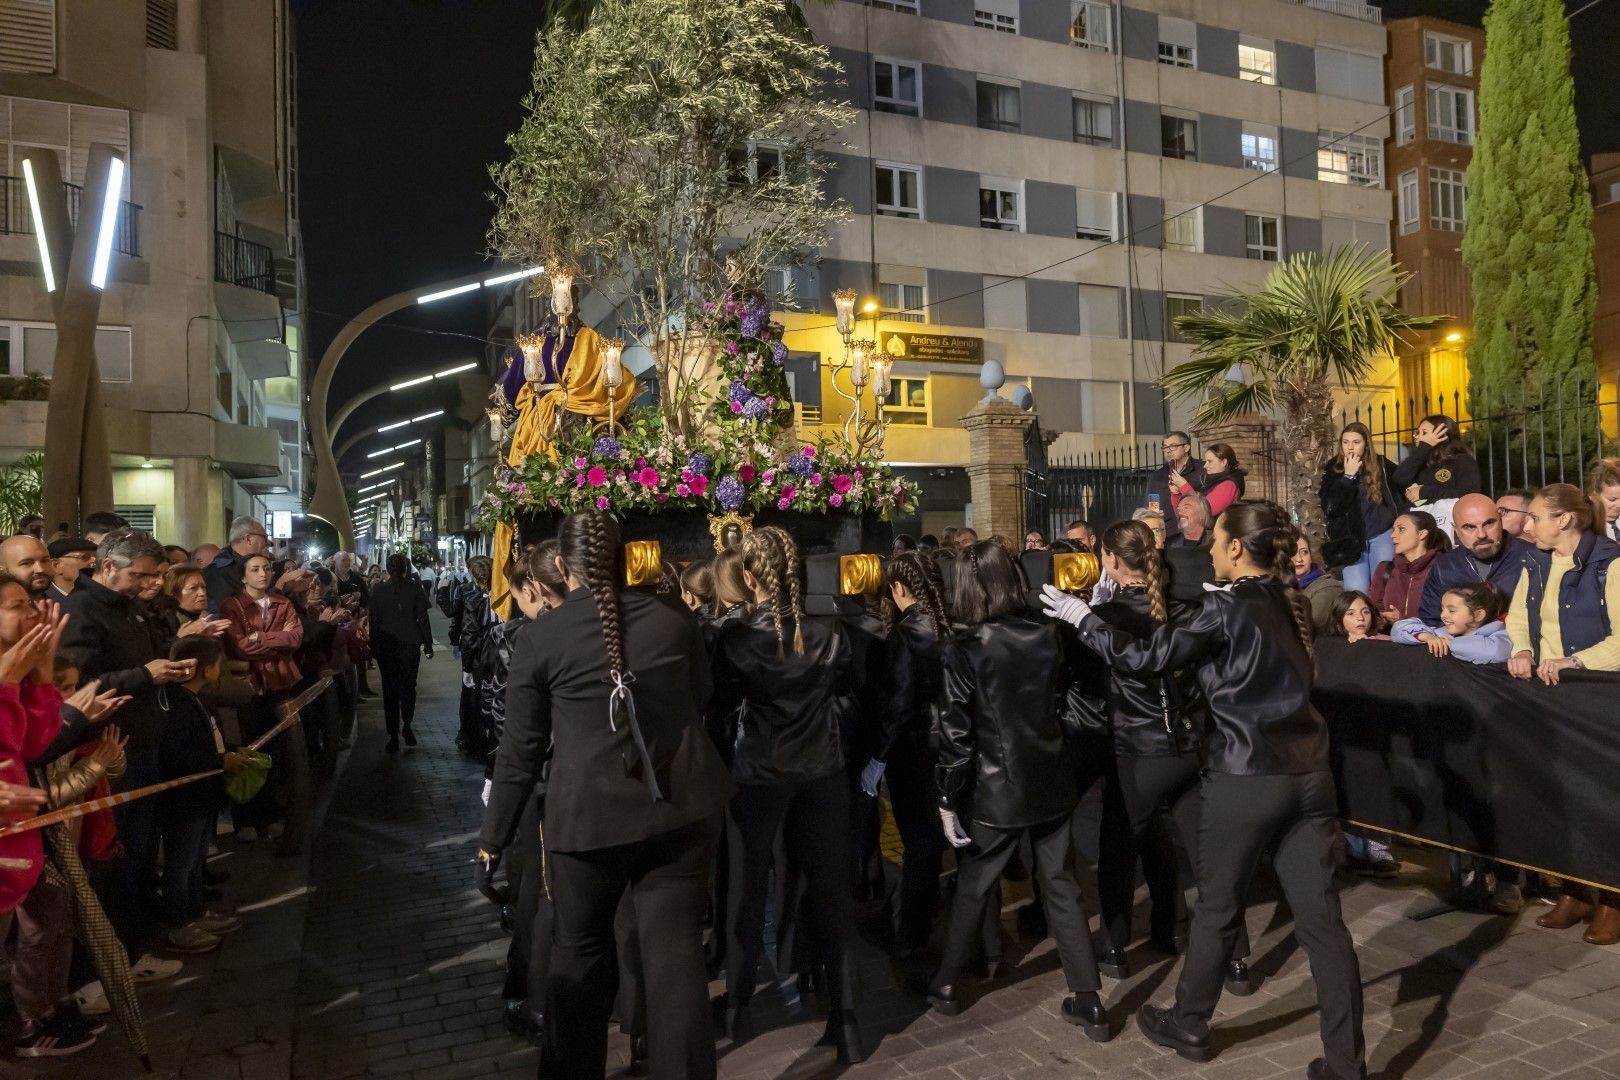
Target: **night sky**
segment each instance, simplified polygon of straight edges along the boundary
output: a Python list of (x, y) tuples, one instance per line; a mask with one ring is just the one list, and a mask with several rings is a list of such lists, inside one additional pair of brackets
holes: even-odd
[[(368, 304), (399, 290), (467, 273), (484, 265), (490, 208), (487, 165), (505, 156), (504, 137), (521, 122), (519, 102), (529, 85), (534, 39), (545, 0), (293, 0), (299, 46), (300, 204), (309, 288), (311, 366), (337, 328)], [(379, 381), (379, 367), (398, 380), (479, 355), (479, 342), (397, 328), (407, 326), (480, 335), (485, 331), (482, 301), (475, 292), (470, 299), (446, 301), (421, 314), (406, 312), (363, 335), (346, 356), (330, 401), (334, 411), (354, 393)], [(1613, 78), (1613, 43), (1620, 40), (1620, 0), (1602, 0), (1573, 22), (1574, 64), (1584, 155), (1620, 148), (1620, 79)], [(1484, 0), (1383, 0), (1387, 19), (1423, 12), (1478, 25), (1486, 5)], [(430, 399), (427, 389), (378, 399), (354, 423), (387, 423)], [(1566, 0), (1572, 12), (1591, 0)]]

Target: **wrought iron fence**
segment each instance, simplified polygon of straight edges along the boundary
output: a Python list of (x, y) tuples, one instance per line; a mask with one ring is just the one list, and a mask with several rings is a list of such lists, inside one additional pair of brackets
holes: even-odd
[[(0, 234), (32, 235), (36, 232), (25, 181), (22, 177), (0, 176)], [(114, 248), (121, 253), (134, 257), (140, 256), (140, 205), (124, 200), (114, 230)], [(81, 185), (64, 182), (69, 222), (74, 228), (78, 228), (83, 190)]]
[(215, 280), (271, 294), (276, 294), (275, 266), (272, 249), (266, 245), (222, 232), (216, 232), (215, 255)]

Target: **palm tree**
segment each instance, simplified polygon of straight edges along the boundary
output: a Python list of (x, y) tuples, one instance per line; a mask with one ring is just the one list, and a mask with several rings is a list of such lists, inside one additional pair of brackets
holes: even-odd
[(1256, 294), (1231, 296), (1221, 304), (1174, 320), (1180, 336), (1195, 346), (1194, 359), (1167, 372), (1160, 382), (1172, 398), (1200, 398), (1193, 417), (1195, 425), (1211, 425), (1244, 413), (1281, 413), (1281, 444), (1284, 453), (1287, 503), (1306, 534), (1321, 538), (1321, 513), (1316, 496), (1320, 470), (1335, 450), (1334, 388), (1361, 384), (1371, 374), (1376, 356), (1387, 353), (1405, 332), (1433, 327), (1450, 317), (1409, 314), (1397, 306), (1398, 289), (1409, 276), (1391, 265), (1387, 253), (1358, 246), (1336, 248), (1324, 254), (1302, 253), (1276, 267)]

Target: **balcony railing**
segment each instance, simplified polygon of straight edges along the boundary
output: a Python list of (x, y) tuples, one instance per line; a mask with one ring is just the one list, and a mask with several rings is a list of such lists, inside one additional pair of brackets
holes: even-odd
[[(22, 177), (0, 176), (0, 234), (33, 235), (36, 231), (28, 198), (26, 183)], [(134, 257), (140, 257), (139, 215), (142, 207), (126, 200), (122, 204), (115, 229), (114, 246), (118, 252)], [(80, 207), (83, 191), (81, 185), (64, 182), (70, 224), (76, 229), (80, 220)]]
[(1381, 24), (1382, 16), (1380, 9), (1356, 0), (1292, 0), (1292, 2), (1311, 8), (1376, 24)]
[(229, 234), (216, 232), (214, 280), (274, 295), (276, 291), (275, 265), (272, 250), (266, 245)]

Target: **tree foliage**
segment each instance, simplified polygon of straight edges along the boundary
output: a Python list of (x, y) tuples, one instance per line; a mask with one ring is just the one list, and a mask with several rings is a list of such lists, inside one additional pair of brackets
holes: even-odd
[(1481, 72), (1479, 133), (1468, 175), (1467, 220), (1462, 250), (1471, 280), (1475, 323), (1468, 351), (1471, 411), (1477, 416), (1501, 412), (1519, 399), (1528, 384), (1594, 384), (1593, 325), (1596, 298), (1591, 201), (1579, 150), (1567, 22), (1561, 0), (1494, 0), (1484, 22), (1489, 46)]
[(42, 513), (43, 454), (33, 451), (0, 468), (0, 524), (8, 534), (15, 532), (25, 518)]
[(1297, 255), (1272, 270), (1259, 292), (1231, 296), (1221, 303), (1175, 319), (1180, 334), (1194, 345), (1194, 359), (1167, 372), (1161, 383), (1173, 398), (1197, 398), (1194, 424), (1212, 425), (1245, 413), (1281, 413), (1280, 440), (1285, 458), (1288, 504), (1307, 530), (1319, 536), (1320, 509), (1316, 499), (1319, 471), (1334, 451), (1337, 433), (1334, 412), (1334, 389), (1359, 385), (1371, 374), (1376, 358), (1390, 351), (1402, 334), (1440, 324), (1446, 317), (1409, 314), (1397, 308), (1397, 292), (1406, 276), (1392, 267), (1385, 252), (1357, 247)]
[[(666, 398), (679, 397), (689, 349), (701, 348), (700, 336), (681, 333), (731, 282), (750, 288), (762, 285), (766, 269), (797, 264), (827, 240), (830, 227), (848, 211), (823, 196), (822, 181), (828, 162), (814, 151), (853, 120), (853, 110), (832, 100), (825, 83), (839, 71), (801, 22), (788, 16), (781, 0), (601, 0), (586, 21), (556, 20), (538, 36), (532, 88), (524, 102), (525, 120), (508, 140), (512, 158), (490, 170), (498, 191), (490, 240), (497, 255), (514, 262), (569, 268), (619, 308), (623, 330), (654, 350)], [(755, 178), (747, 157), (751, 139), (780, 148), (782, 168)]]

